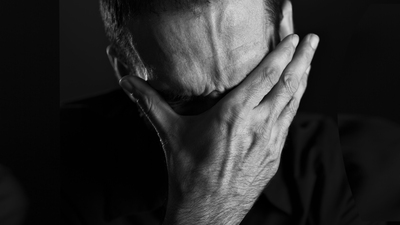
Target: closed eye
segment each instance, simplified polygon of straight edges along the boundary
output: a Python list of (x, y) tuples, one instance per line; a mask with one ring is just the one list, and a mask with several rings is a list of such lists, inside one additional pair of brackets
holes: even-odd
[(163, 98), (171, 107), (184, 105), (194, 101), (196, 98), (196, 96), (181, 95), (177, 95), (170, 93), (160, 92), (160, 94)]

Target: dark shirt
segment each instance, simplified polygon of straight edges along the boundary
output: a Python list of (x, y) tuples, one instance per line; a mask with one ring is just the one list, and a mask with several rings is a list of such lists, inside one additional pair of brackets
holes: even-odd
[(22, 224), (25, 218), (28, 202), (23, 189), (20, 184), (9, 169), (1, 165), (0, 166), (0, 225), (17, 225)]
[[(142, 119), (136, 106), (121, 89), (106, 94), (64, 105), (61, 111), (61, 132), (62, 218), (63, 224), (161, 224), (164, 215), (167, 196), (167, 170), (163, 152), (156, 134)], [(292, 124), (282, 153), (280, 166), (277, 173), (269, 183), (242, 222), (243, 225), (252, 224), (316, 224), (387, 224), (379, 222), (362, 222), (354, 202), (344, 167), (337, 125), (335, 121), (329, 117), (320, 115), (298, 113)]]

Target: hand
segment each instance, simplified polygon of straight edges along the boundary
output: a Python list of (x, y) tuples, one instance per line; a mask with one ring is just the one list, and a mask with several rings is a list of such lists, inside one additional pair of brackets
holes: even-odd
[[(299, 39), (297, 35), (289, 35), (271, 52), (262, 61), (239, 85), (232, 90), (210, 109), (200, 115), (192, 116), (181, 116), (175, 113), (165, 101), (142, 79), (132, 76), (126, 76), (120, 80), (120, 84), (127, 92), (131, 93), (135, 100), (153, 125), (159, 136), (165, 152), (168, 170), (169, 182), (169, 195), (165, 224), (239, 224), (250, 209), (262, 191), (278, 169), (282, 149), (292, 120), (295, 115), (306, 87), (310, 66), (319, 38), (315, 35), (309, 35), (304, 38), (296, 52)], [(312, 40), (316, 40), (316, 46), (311, 47)]]

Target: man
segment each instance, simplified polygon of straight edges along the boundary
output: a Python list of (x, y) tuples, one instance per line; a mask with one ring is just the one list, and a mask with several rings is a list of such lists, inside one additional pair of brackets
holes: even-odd
[[(107, 52), (121, 85), (141, 111), (136, 113), (134, 104), (122, 98), (120, 91), (103, 96), (69, 105), (62, 113), (64, 124), (76, 129), (63, 136), (63, 193), (65, 199), (63, 212), (65, 224), (158, 224), (313, 224), (367, 224), (360, 221), (348, 186), (341, 157), (338, 135), (333, 122), (323, 117), (300, 115), (293, 120), (306, 87), (311, 61), (318, 44), (317, 35), (308, 35), (301, 41), (293, 32), (292, 9), (290, 1), (239, 1), (220, 0), (216, 1), (102, 1), (102, 16), (112, 43)], [(146, 122), (139, 119), (140, 113)]]

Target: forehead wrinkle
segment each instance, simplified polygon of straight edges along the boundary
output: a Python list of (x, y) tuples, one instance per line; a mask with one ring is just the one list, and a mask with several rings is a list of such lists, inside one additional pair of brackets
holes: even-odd
[[(198, 15), (190, 18), (195, 19), (195, 22), (183, 23), (179, 20), (172, 25), (166, 26), (170, 31), (167, 35), (158, 35), (161, 36), (165, 36), (160, 38), (160, 42), (165, 42), (166, 45), (163, 48), (164, 52), (169, 52), (170, 56), (169, 59), (175, 62), (175, 66), (171, 68), (170, 73), (181, 78), (182, 83), (181, 86), (187, 85), (195, 89), (194, 92), (203, 92), (200, 87), (193, 85), (196, 81), (193, 76), (185, 76), (184, 72), (186, 67), (187, 68), (195, 69), (197, 74), (207, 74), (211, 73), (207, 69), (210, 63), (205, 60), (210, 54), (211, 50), (210, 51), (211, 46), (207, 44), (208, 30), (207, 24), (204, 20), (204, 17)], [(208, 82), (208, 76), (202, 76), (195, 78), (197, 79), (201, 79), (201, 82)]]
[[(267, 27), (266, 20), (260, 18), (261, 14), (261, 7), (255, 8), (253, 4), (249, 4), (250, 6), (226, 8), (212, 14), (208, 11), (189, 17), (181, 16), (176, 13), (177, 17), (173, 15), (162, 14), (150, 29), (154, 31), (159, 29), (159, 35), (155, 35), (161, 48), (161, 54), (149, 51), (149, 54), (159, 58), (163, 55), (162, 64), (168, 67), (167, 74), (163, 74), (156, 67), (154, 78), (149, 81), (154, 83), (157, 90), (170, 90), (177, 96), (204, 96), (216, 90), (221, 92), (232, 88), (244, 79), (259, 62), (268, 50), (267, 41), (269, 34), (265, 33)], [(240, 15), (235, 14), (235, 10), (239, 10)], [(230, 3), (237, 5), (236, 1)]]
[[(238, 46), (232, 49), (227, 49), (223, 55), (227, 55), (229, 59), (236, 58), (233, 56), (239, 54), (237, 53), (233, 53), (238, 51), (242, 49), (245, 49), (241, 53), (249, 51), (250, 48), (261, 43), (260, 41), (256, 41), (258, 42), (245, 43)], [(223, 67), (221, 71), (226, 71), (226, 68), (233, 65), (234, 64), (233, 60), (228, 60), (229, 63)], [(269, 49), (265, 50), (268, 52)], [(210, 58), (212, 57), (214, 56), (210, 56)]]
[(226, 13), (227, 9), (226, 6), (220, 6), (224, 4), (222, 2), (214, 7), (220, 7), (221, 11), (210, 11), (207, 17), (210, 25), (208, 30), (209, 32), (209, 43), (211, 43), (211, 56), (213, 64), (211, 69), (212, 73), (210, 77), (213, 87), (209, 87), (209, 89), (220, 89), (218, 84), (226, 83), (227, 79), (224, 75), (224, 70), (225, 64), (230, 63), (231, 59), (227, 53), (226, 49), (228, 49), (232, 42), (232, 38), (229, 34), (233, 32), (230, 26), (230, 17), (229, 13)]
[[(211, 77), (214, 88), (220, 89), (219, 84), (223, 85), (228, 83), (233, 84), (231, 83), (237, 84), (235, 80), (229, 75), (233, 75), (238, 68), (234, 66), (238, 61), (241, 62), (241, 57), (245, 55), (248, 56), (250, 51), (254, 51), (253, 47), (260, 44), (262, 45), (261, 41), (252, 42), (257, 39), (257, 36), (251, 36), (241, 35), (241, 33), (248, 32), (249, 21), (258, 20), (256, 18), (260, 13), (264, 15), (264, 19), (261, 25), (263, 30), (257, 34), (265, 37), (267, 44), (270, 35), (264, 35), (268, 29), (268, 16), (265, 9), (261, 9), (253, 13), (251, 9), (246, 7), (245, 11), (239, 11), (239, 15), (235, 9), (235, 5), (230, 5), (226, 7), (222, 6), (222, 10), (218, 11), (220, 13), (209, 13), (208, 17), (212, 21), (217, 21), (214, 23), (209, 23), (213, 25), (210, 29), (211, 34), (209, 35), (211, 40), (210, 42), (212, 47), (212, 55), (208, 58), (212, 58), (214, 64), (212, 69), (213, 73)], [(248, 18), (246, 12), (251, 12), (254, 17)], [(232, 49), (236, 42), (242, 43)], [(246, 37), (250, 39), (242, 39), (242, 37)], [(238, 34), (239, 31), (239, 35), (231, 35), (234, 34)], [(234, 13), (231, 13), (232, 8)], [(268, 52), (268, 48), (267, 50), (264, 52)]]

